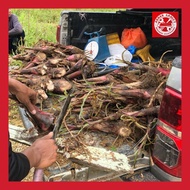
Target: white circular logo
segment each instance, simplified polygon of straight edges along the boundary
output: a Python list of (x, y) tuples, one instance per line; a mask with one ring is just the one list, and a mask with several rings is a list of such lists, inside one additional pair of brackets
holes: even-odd
[(176, 30), (177, 26), (177, 22), (176, 20), (172, 15), (167, 13), (163, 13), (163, 14), (158, 15), (155, 20), (154, 23), (154, 27), (158, 34), (159, 32), (159, 34), (164, 36), (168, 36), (170, 35)]

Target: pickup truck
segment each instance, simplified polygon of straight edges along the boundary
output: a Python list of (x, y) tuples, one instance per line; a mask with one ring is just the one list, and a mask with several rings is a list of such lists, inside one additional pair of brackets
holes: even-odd
[[(181, 109), (181, 68), (181, 13), (181, 9), (127, 9), (125, 10), (119, 10), (115, 12), (101, 12), (79, 11), (62, 11), (60, 15), (60, 21), (57, 27), (57, 32), (56, 37), (58, 43), (66, 45), (74, 45), (84, 50), (89, 41), (94, 37), (101, 36), (116, 33), (121, 40), (122, 32), (125, 28), (135, 28), (140, 27), (145, 34), (148, 42), (151, 45), (150, 54), (158, 60), (163, 53), (169, 50), (173, 50), (164, 57), (167, 59), (172, 60), (172, 67), (166, 86), (160, 108), (155, 131), (155, 141), (152, 153), (152, 158), (153, 164), (150, 164), (150, 167), (144, 167), (144, 174), (148, 173), (149, 179), (155, 181), (155, 180), (162, 181), (181, 181), (182, 149), (181, 145), (182, 143)], [(152, 15), (156, 12), (165, 13), (169, 12), (178, 13), (178, 36), (172, 37), (153, 37), (152, 29), (153, 27)], [(125, 181), (130, 181), (129, 178)]]

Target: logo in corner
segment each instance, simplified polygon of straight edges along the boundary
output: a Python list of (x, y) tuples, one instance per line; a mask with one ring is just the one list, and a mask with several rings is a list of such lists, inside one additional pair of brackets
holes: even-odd
[(152, 19), (152, 36), (155, 37), (178, 37), (178, 12), (153, 12)]

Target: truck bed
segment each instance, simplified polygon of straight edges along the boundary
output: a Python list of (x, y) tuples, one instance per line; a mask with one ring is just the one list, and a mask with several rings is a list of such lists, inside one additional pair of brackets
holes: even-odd
[(179, 20), (181, 20), (181, 10), (179, 9), (132, 9), (130, 10), (123, 11), (117, 10), (119, 11), (113, 13), (111, 12), (70, 12), (62, 11), (59, 25), (60, 29), (60, 36), (59, 41), (61, 44), (72, 45), (77, 46), (83, 50), (90, 36), (84, 34), (85, 32), (90, 33), (98, 31), (102, 28), (103, 30), (101, 35), (104, 35), (114, 33), (118, 33), (120, 40), (122, 32), (125, 28), (133, 28), (140, 27), (146, 35), (148, 43), (153, 47), (149, 51), (153, 57), (160, 58), (163, 53), (168, 50), (173, 50), (168, 56), (173, 57), (181, 55), (181, 27), (180, 21), (179, 23), (179, 38), (152, 38), (152, 11), (175, 11), (179, 12)]

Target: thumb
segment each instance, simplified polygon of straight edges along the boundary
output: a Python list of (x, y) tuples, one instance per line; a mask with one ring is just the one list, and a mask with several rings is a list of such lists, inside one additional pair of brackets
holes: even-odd
[(52, 131), (50, 132), (46, 135), (43, 137), (41, 138), (46, 139), (51, 139), (53, 136), (53, 132)]
[(35, 115), (36, 114), (36, 110), (34, 106), (35, 105), (33, 105), (30, 103), (28, 103), (27, 106), (28, 111), (32, 114)]

